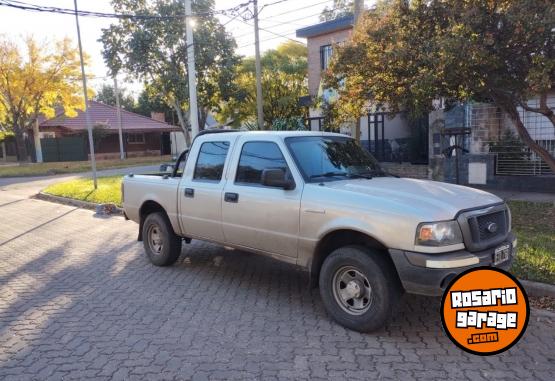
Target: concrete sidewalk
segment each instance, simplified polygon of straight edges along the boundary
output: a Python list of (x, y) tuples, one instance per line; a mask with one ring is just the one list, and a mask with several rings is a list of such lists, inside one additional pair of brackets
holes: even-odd
[(486, 191), (494, 194), (506, 201), (525, 201), (532, 202), (555, 203), (555, 193), (546, 193), (526, 192), (512, 191), (508, 190), (504, 190), (482, 189)]

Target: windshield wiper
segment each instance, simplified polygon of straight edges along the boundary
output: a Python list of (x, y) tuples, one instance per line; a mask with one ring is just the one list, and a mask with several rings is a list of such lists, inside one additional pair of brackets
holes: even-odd
[(346, 172), (327, 172), (325, 173), (313, 175), (310, 176), (310, 179), (322, 177), (334, 177), (343, 176), (347, 177), (350, 175)]
[(374, 177), (369, 173), (366, 173), (362, 174), (349, 174), (347, 175), (351, 178), (358, 178), (371, 179)]
[(372, 176), (369, 174), (358, 174), (343, 172), (327, 172), (322, 174), (312, 175), (311, 174), (310, 179), (322, 177), (337, 177), (341, 176), (351, 178), (357, 178), (372, 179)]
[(376, 170), (371, 172), (372, 176), (379, 177), (389, 177), (387, 176), (398, 178), (401, 176), (395, 175), (382, 169), (379, 170)]

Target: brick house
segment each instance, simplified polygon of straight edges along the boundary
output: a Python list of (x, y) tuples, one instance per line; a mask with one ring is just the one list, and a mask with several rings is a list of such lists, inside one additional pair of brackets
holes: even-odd
[[(76, 117), (67, 117), (62, 113), (53, 118), (38, 123), (38, 140), (31, 136), (31, 141), (35, 140), (35, 151), (38, 143), (46, 161), (87, 160), (89, 155), (89, 149), (85, 111), (78, 111)], [(121, 109), (124, 150), (127, 157), (166, 155), (171, 153), (170, 132), (180, 131), (180, 128), (166, 123), (163, 119), (163, 114), (154, 114), (151, 118)], [(95, 101), (89, 101), (89, 112), (93, 127), (100, 131), (95, 135), (99, 138), (95, 143), (95, 154), (98, 159), (110, 159), (119, 158), (120, 152), (117, 116), (117, 108)]]
[[(352, 33), (354, 20), (354, 16), (348, 16), (302, 28), (296, 31), (296, 36), (307, 40), (308, 57), (308, 82), (309, 94), (300, 101), (309, 107), (309, 114), (307, 122), (311, 130), (324, 130), (322, 111), (314, 106), (314, 99), (323, 96), (325, 91), (322, 87), (321, 80), (322, 72), (327, 69), (335, 46), (349, 39)], [(408, 154), (413, 132), (409, 123), (402, 114), (397, 114), (394, 118), (390, 118), (381, 110), (377, 110), (361, 118), (361, 141), (380, 161), (412, 161)], [(420, 138), (422, 147), (421, 160), (427, 160), (427, 134), (425, 130)], [(342, 133), (353, 134), (353, 126), (340, 129)]]

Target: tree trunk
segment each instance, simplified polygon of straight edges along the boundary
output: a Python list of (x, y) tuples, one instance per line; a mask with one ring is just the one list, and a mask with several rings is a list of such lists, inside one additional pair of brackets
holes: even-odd
[(206, 122), (207, 116), (207, 112), (204, 108), (200, 108), (199, 117), (199, 131), (201, 131), (205, 129)]
[(360, 117), (358, 117), (355, 123), (355, 139), (360, 145), (361, 141), (361, 122)]
[(543, 147), (533, 140), (523, 123), (518, 112), (517, 108), (513, 105), (501, 104), (500, 106), (506, 111), (511, 119), (515, 124), (519, 136), (523, 141), (531, 150), (537, 154), (546, 162), (553, 173), (555, 174), (555, 158)]
[(190, 135), (188, 130), (188, 126), (183, 116), (182, 110), (181, 109), (176, 101), (174, 101), (173, 104), (175, 110), (181, 127), (183, 131), (187, 148), (191, 148), (191, 140)]
[(18, 127), (14, 127), (15, 138), (16, 144), (16, 150), (17, 160), (21, 162), (26, 162), (29, 160), (26, 143), (25, 142), (25, 138), (23, 135), (23, 131), (22, 129)]

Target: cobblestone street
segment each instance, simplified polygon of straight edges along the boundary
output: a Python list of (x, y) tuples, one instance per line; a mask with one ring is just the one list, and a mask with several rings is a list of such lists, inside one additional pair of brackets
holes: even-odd
[(142, 244), (136, 241), (137, 225), (120, 217), (98, 218), (90, 211), (21, 197), (4, 190), (0, 195), (0, 380), (85, 379), (312, 379), (423, 379), (516, 380), (533, 379), (552, 380), (555, 372), (555, 319), (533, 310), (528, 329), (521, 341), (510, 350), (498, 356), (480, 357), (464, 353), (449, 341), (442, 331), (438, 312), (440, 300), (405, 295), (388, 327), (374, 334), (361, 334), (347, 330), (331, 321), (324, 311), (318, 291), (307, 289), (308, 275), (290, 266), (262, 257), (196, 242), (185, 246), (177, 265), (165, 269), (152, 266), (143, 253)]

